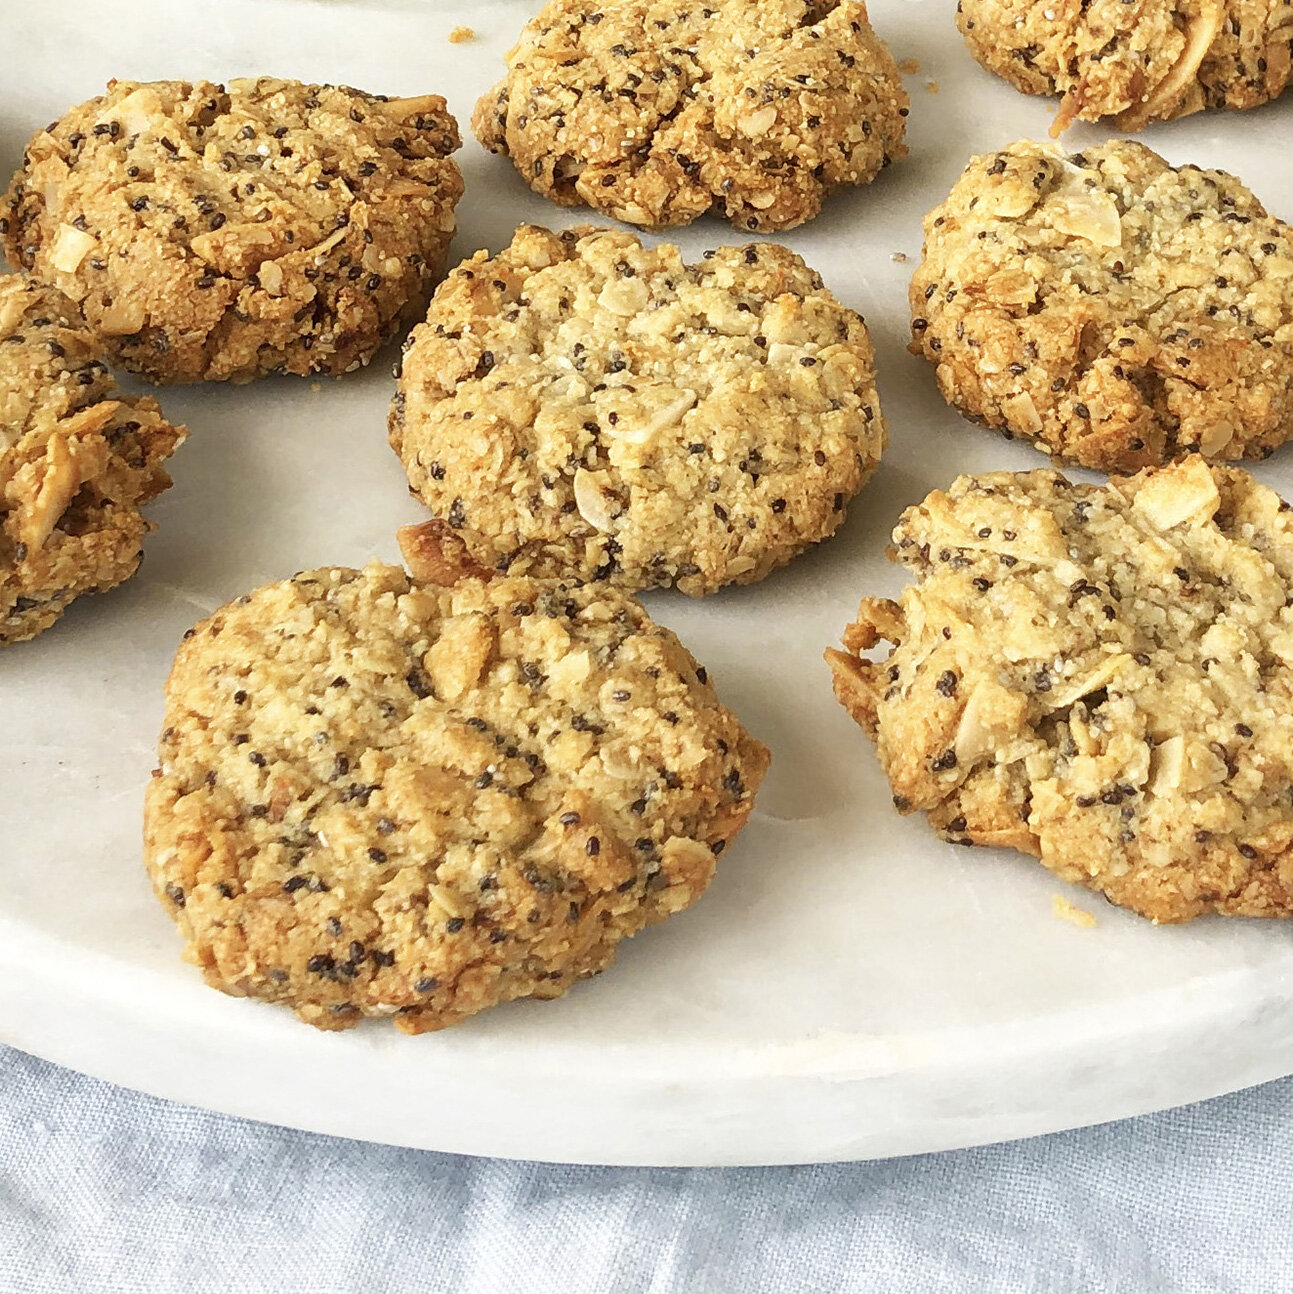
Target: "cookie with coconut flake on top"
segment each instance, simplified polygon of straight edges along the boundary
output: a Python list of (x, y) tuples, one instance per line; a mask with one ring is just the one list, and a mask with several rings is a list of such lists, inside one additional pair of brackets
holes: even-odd
[(1244, 471), (1211, 466), (1198, 457), (1099, 486), (1075, 485), (1053, 471), (962, 477), (905, 513), (894, 532), (894, 557), (917, 577), (898, 602), (867, 598), (844, 636), (845, 651), (828, 651), (838, 698), (874, 740), (900, 811), (921, 810), (950, 841), (1023, 849), (1055, 872), (1155, 921), (1183, 921), (1205, 912), (1277, 917), (1293, 914), (1293, 509)]
[(132, 576), (140, 562), (142, 540), (151, 528), (139, 508), (171, 485), (163, 464), (186, 435), (183, 428), (167, 423), (154, 399), (121, 394), (71, 304), (60, 292), (17, 275), (0, 276), (0, 646), (34, 637), (52, 625), (77, 596), (112, 588)]
[(567, 575), (635, 590), (673, 584), (692, 596), (759, 579), (836, 530), (849, 500), (872, 474), (885, 444), (885, 429), (874, 384), (872, 348), (863, 320), (836, 300), (798, 256), (776, 245), (726, 247), (689, 266), (675, 246), (644, 247), (631, 233), (582, 228), (560, 234), (525, 226), (497, 257), (483, 252), (453, 271), (409, 340), (389, 430), (415, 493), (464, 538), (479, 562), (512, 573)]
[(751, 810), (769, 755), (718, 700), (703, 668), (630, 597), (603, 587), (495, 575), (474, 565), (460, 540), (440, 522), (400, 533), (412, 576), (391, 565), (313, 570), (235, 600), (187, 633), (169, 679), (159, 767), (146, 793), (146, 860), (158, 894), (186, 938), (186, 955), (218, 990), (290, 1005), (302, 1020), (324, 1029), (346, 1028), (369, 1016), (388, 1016), (408, 1034), (437, 1029), (515, 997), (553, 998), (610, 964), (621, 940), (695, 902)]
[(78, 303), (95, 338), (114, 361), (155, 382), (246, 380), (268, 372), (339, 374), (360, 367), (389, 338), (419, 316), (443, 270), (463, 183), (450, 155), (460, 144), (456, 124), (438, 95), (393, 100), (347, 88), (263, 78), (229, 82), (111, 82), (105, 95), (79, 105), (31, 141), (0, 212), (8, 260), (57, 286)]
[(1133, 471), (1199, 451), (1210, 459), (1263, 458), (1293, 434), (1293, 230), (1268, 213), (1244, 185), (1228, 174), (1186, 166), (1175, 168), (1139, 143), (1118, 140), (1067, 157), (1052, 145), (1021, 141), (1002, 151), (973, 158), (946, 201), (926, 216), (924, 256), (910, 286), (914, 351), (934, 363), (943, 397), (969, 417), (1032, 441), (1063, 461), (1106, 470)]
[(1136, 131), (1153, 121), (1169, 120), (1209, 108), (1246, 109), (1266, 103), (1283, 93), (1293, 74), (1293, 2), (1282, 0), (1125, 0), (1118, 2), (1041, 4), (1028, 0), (959, 0), (956, 19), (973, 55), (983, 66), (1028, 94), (1063, 96), (1052, 134), (1057, 136), (1075, 120), (1096, 122), (1108, 117), (1121, 130)]
[(663, 4), (632, 0), (551, 0), (527, 26), (507, 58), (508, 74), (477, 106), (472, 127), (486, 149), (509, 156), (529, 186), (563, 205), (582, 205), (647, 229), (685, 224), (712, 210), (748, 232), (789, 229), (817, 215), (827, 192), (869, 182), (886, 165), (906, 155), (903, 137), (908, 102), (894, 59), (872, 29), (861, 0), (714, 0)]

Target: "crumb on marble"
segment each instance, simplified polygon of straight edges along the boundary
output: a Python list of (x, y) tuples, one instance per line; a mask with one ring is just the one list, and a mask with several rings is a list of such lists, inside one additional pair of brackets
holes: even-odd
[(915, 58), (908, 58), (899, 62), (899, 68), (902, 73), (906, 75), (914, 75), (920, 72), (920, 62)]
[(464, 25), (458, 25), (452, 29), (448, 37), (449, 42), (453, 44), (467, 43), (475, 39), (476, 35), (475, 31), (471, 27)]
[(1054, 894), (1052, 898), (1052, 909), (1055, 916), (1083, 929), (1090, 929), (1098, 926), (1098, 920), (1093, 914), (1074, 905), (1061, 894)]
[(902, 251), (896, 251), (891, 254), (891, 260), (896, 263), (906, 263), (908, 259), (908, 255)]
[(927, 80), (925, 84), (925, 88), (928, 93), (933, 94), (939, 93), (940, 86), (938, 80)]

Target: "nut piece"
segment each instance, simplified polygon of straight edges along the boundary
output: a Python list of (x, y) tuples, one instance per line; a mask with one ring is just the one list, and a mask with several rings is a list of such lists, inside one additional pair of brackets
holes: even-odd
[(1131, 505), (1159, 531), (1166, 531), (1187, 521), (1195, 525), (1204, 523), (1214, 516), (1220, 503), (1220, 492), (1213, 474), (1202, 459), (1196, 458), (1168, 467), (1147, 479), (1135, 493)]
[(1053, 218), (1056, 230), (1064, 234), (1085, 239), (1100, 247), (1109, 248), (1121, 247), (1122, 231), (1120, 214), (1112, 195), (1094, 190), (1088, 194), (1057, 197), (1055, 202)]
[(579, 513), (590, 525), (603, 532), (611, 532), (614, 528), (618, 501), (610, 490), (605, 487), (605, 477), (581, 468), (576, 471), (573, 478), (573, 493)]
[(61, 272), (71, 273), (76, 271), (86, 256), (97, 247), (97, 240), (89, 234), (69, 224), (63, 223), (58, 226), (57, 234), (49, 254), (49, 262), (52, 268)]

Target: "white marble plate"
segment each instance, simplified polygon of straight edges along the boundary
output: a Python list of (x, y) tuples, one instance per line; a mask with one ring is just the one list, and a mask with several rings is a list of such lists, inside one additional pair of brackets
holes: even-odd
[[(1159, 929), (1060, 883), (1027, 858), (941, 844), (920, 820), (898, 818), (869, 745), (833, 700), (822, 656), (865, 593), (893, 593), (902, 583), (881, 553), (898, 511), (961, 470), (1039, 466), (1039, 455), (962, 421), (942, 405), (926, 364), (906, 355), (905, 285), (920, 249), (920, 215), (942, 197), (970, 153), (1046, 132), (1051, 105), (1023, 98), (976, 67), (954, 33), (952, 0), (875, 0), (872, 17), (900, 59), (915, 58), (909, 158), (867, 189), (834, 197), (820, 220), (785, 237), (872, 326), (893, 447), (837, 539), (759, 586), (701, 602), (655, 594), (649, 604), (706, 662), (723, 695), (775, 754), (752, 822), (698, 908), (626, 945), (616, 967), (553, 1004), (514, 1004), (444, 1033), (408, 1039), (381, 1023), (330, 1036), (302, 1027), (286, 1011), (213, 993), (179, 957), (179, 938), (147, 887), (139, 857), (140, 803), (161, 711), (161, 684), (182, 629), (226, 598), (309, 565), (396, 557), (393, 529), (421, 515), (384, 440), (390, 356), (342, 382), (281, 381), (163, 392), (166, 410), (191, 427), (140, 576), (120, 591), (79, 603), (50, 634), (0, 655), (0, 1040), (119, 1083), (236, 1114), (343, 1135), (444, 1150), (569, 1161), (707, 1165), (859, 1158), (954, 1147), (1098, 1122), (1210, 1096), (1293, 1071), (1293, 932), (1278, 924), (1215, 920)], [(62, 0), (6, 5), (0, 49), (0, 168), (9, 173), (30, 133), (116, 75), (145, 78), (279, 74), (399, 94), (441, 90), (464, 123), (534, 0)], [(1145, 134), (1170, 159), (1225, 167), (1243, 175), (1275, 212), (1293, 217), (1293, 96), (1263, 111), (1192, 118)], [(459, 253), (502, 245), (521, 219), (567, 224), (588, 217), (551, 207), (522, 186), (510, 167), (467, 142)], [(677, 236), (691, 255), (736, 236), (709, 220)], [(1051, 903), (1058, 892), (1099, 917), (1093, 930), (1057, 919)], [(1258, 470), (1271, 485), (1293, 491), (1293, 448)], [(461, 22), (478, 29), (476, 42), (451, 46), (446, 33)]]

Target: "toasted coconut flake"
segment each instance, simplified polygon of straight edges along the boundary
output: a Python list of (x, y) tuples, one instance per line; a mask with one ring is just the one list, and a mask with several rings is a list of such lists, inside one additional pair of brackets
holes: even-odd
[[(1175, 111), (1197, 78), (1198, 70), (1221, 30), (1225, 17), (1225, 7), (1221, 0), (1202, 0), (1199, 13), (1187, 29), (1185, 47), (1179, 59), (1164, 78), (1141, 102), (1126, 110), (1114, 119), (1119, 129), (1136, 132), (1152, 121), (1183, 114)], [(1201, 99), (1189, 111), (1203, 107)]]
[(437, 518), (420, 524), (403, 527), (398, 531), (396, 537), (409, 572), (416, 581), (450, 587), (465, 579), (490, 580), (495, 572), (475, 561), (463, 539), (452, 530), (444, 520)]
[(69, 224), (64, 223), (60, 227), (48, 259), (53, 268), (61, 272), (74, 273), (85, 258), (98, 244), (96, 239), (87, 232), (80, 230)]
[(582, 518), (601, 532), (611, 532), (615, 527), (618, 499), (603, 485), (604, 475), (579, 468), (574, 475), (573, 487), (576, 505)]

